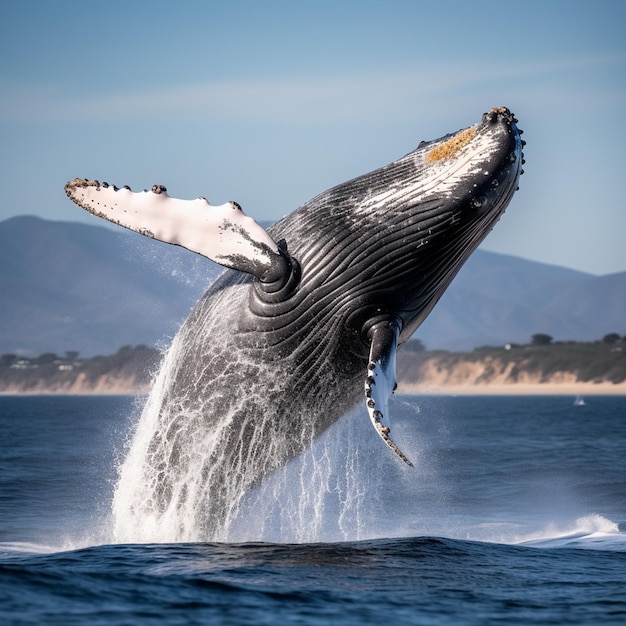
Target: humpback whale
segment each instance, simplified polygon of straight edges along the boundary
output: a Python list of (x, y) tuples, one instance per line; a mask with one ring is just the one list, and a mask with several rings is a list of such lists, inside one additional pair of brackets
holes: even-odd
[[(411, 465), (410, 456), (392, 439), (388, 400), (395, 388), (395, 354), (428, 315), (468, 257), (491, 230), (511, 200), (522, 172), (524, 143), (514, 115), (504, 106), (486, 112), (478, 123), (433, 141), (421, 142), (415, 150), (388, 165), (327, 190), (296, 209), (265, 231), (234, 202), (212, 207), (206, 199), (180, 200), (170, 197), (162, 184), (137, 193), (96, 180), (74, 179), (64, 187), (69, 198), (88, 212), (147, 236), (195, 251), (227, 268), (201, 298), (172, 342), (145, 408), (115, 496), (145, 525), (177, 525), (176, 538), (218, 538), (237, 510), (239, 500), (252, 485), (296, 455), (352, 407), (362, 401), (377, 434), (402, 462)], [(195, 521), (193, 537), (183, 527), (191, 517)]]

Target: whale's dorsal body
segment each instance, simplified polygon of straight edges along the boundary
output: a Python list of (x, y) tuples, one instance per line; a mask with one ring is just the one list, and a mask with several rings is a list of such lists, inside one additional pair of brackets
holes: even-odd
[[(303, 449), (311, 439), (330, 425), (362, 396), (376, 431), (400, 458), (411, 464), (390, 437), (388, 400), (395, 387), (395, 352), (424, 320), (469, 255), (485, 237), (511, 200), (521, 173), (523, 143), (513, 115), (505, 108), (492, 109), (476, 125), (421, 146), (397, 161), (318, 195), (266, 231), (245, 215), (234, 202), (214, 208), (203, 199), (186, 201), (170, 198), (162, 185), (140, 193), (80, 178), (65, 185), (68, 196), (87, 211), (143, 234), (188, 248), (229, 268), (205, 294), (177, 336), (159, 391), (151, 399), (170, 428), (157, 430), (145, 454), (183, 457), (181, 437), (186, 421), (205, 420), (221, 438), (201, 465), (216, 463), (217, 454), (226, 454), (224, 467), (247, 467), (244, 487)], [(178, 497), (164, 479), (153, 487), (161, 506)], [(224, 502), (216, 496), (209, 517), (223, 514)], [(308, 423), (306, 438), (299, 429), (290, 425)], [(254, 379), (254, 393), (246, 392)], [(275, 421), (263, 419), (273, 412)]]

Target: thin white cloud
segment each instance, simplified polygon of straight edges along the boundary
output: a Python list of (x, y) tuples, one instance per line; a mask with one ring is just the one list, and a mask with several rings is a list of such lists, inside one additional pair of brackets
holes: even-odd
[(537, 63), (515, 63), (509, 59), (498, 62), (454, 62), (426, 66), (416, 70), (367, 76), (283, 79), (258, 81), (227, 81), (132, 91), (102, 93), (89, 95), (68, 93), (54, 86), (4, 86), (5, 97), (0, 104), (0, 120), (16, 122), (47, 122), (152, 119), (199, 119), (294, 123), (320, 123), (375, 119), (392, 110), (397, 117), (413, 116), (416, 107), (427, 106), (437, 96), (462, 97), (480, 92), (515, 90), (522, 82), (527, 90), (532, 88), (532, 82), (553, 78), (555, 86), (567, 72), (593, 71), (598, 68), (624, 64), (624, 58), (568, 59)]

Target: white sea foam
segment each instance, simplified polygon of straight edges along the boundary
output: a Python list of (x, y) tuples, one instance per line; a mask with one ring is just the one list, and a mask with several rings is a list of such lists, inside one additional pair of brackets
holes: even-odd
[(543, 529), (531, 533), (517, 542), (526, 545), (541, 547), (611, 548), (609, 547), (626, 549), (626, 534), (620, 532), (619, 525), (603, 516), (598, 514), (589, 514), (573, 521), (559, 524), (555, 523), (550, 523)]

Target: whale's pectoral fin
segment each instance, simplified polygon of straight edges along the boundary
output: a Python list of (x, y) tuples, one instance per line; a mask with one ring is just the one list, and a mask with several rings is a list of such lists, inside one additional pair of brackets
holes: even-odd
[(245, 215), (237, 203), (231, 202), (218, 206), (211, 206), (204, 197), (189, 201), (169, 197), (164, 186), (154, 185), (151, 190), (135, 193), (128, 187), (120, 188), (93, 180), (76, 179), (65, 186), (67, 196), (80, 207), (97, 216), (146, 236), (183, 247), (206, 257), (226, 267), (250, 273), (264, 282), (276, 279), (276, 275), (285, 270), (284, 253), (262, 227), (253, 219)]
[(413, 466), (411, 462), (397, 446), (390, 437), (389, 412), (389, 399), (396, 387), (396, 355), (397, 345), (400, 329), (396, 322), (385, 320), (375, 324), (368, 330), (368, 337), (370, 341), (370, 351), (367, 376), (365, 386), (366, 404), (370, 418), (377, 432), (388, 446), (408, 465)]

